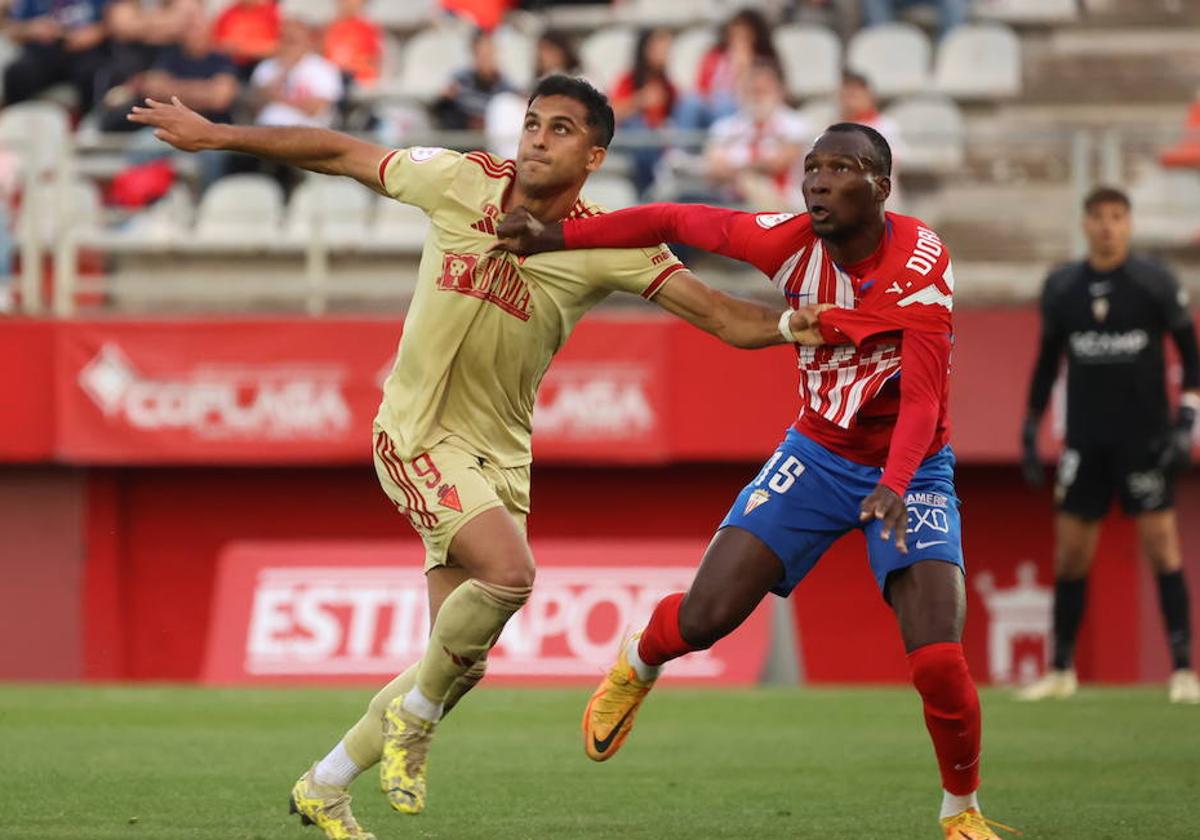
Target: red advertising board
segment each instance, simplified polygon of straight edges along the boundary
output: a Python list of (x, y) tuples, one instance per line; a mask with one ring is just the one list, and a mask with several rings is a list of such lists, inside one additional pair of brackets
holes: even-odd
[[(5, 392), (16, 408), (0, 416), (0, 460), (47, 458), (81, 464), (202, 464), (364, 463), (370, 458), (369, 431), (401, 329), (396, 320), (304, 319), (259, 320), (25, 323), (21, 329), (0, 331), (0, 344), (13, 387)], [(771, 451), (798, 409), (794, 354), (783, 346), (751, 352), (733, 349), (682, 322), (660, 315), (603, 314), (585, 318), (554, 361), (543, 381), (534, 416), (534, 453), (540, 461), (584, 463), (664, 463), (674, 461), (755, 461)], [(957, 312), (951, 388), (952, 439), (961, 462), (1013, 461), (1036, 344), (1037, 318), (1032, 310), (998, 308)]]
[[(339, 681), (379, 683), (404, 670), (422, 655), (429, 626), (420, 544), (409, 541), (368, 542), (231, 542), (220, 559), (203, 678), (208, 683)], [(488, 658), (489, 680), (594, 683), (611, 662), (622, 636), (644, 624), (657, 601), (667, 593), (687, 589), (706, 544), (690, 540), (535, 540), (533, 546), (539, 565), (534, 596), (511, 620)], [(768, 652), (770, 624), (766, 607), (761, 607), (738, 631), (711, 649), (682, 659), (669, 672), (671, 680), (719, 684), (752, 684), (760, 678)]]

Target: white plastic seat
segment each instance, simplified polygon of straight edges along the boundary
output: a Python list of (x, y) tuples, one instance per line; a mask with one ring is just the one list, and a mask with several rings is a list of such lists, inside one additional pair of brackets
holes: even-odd
[(717, 41), (717, 31), (711, 26), (702, 26), (688, 29), (676, 36), (672, 44), (668, 59), (667, 70), (668, 76), (680, 92), (689, 92), (695, 89), (700, 66), (704, 57)]
[(938, 92), (958, 98), (997, 99), (1016, 96), (1022, 90), (1020, 40), (1006, 25), (993, 23), (960, 26), (948, 33), (939, 46), (936, 59), (935, 85)]
[(25, 165), (32, 165), (38, 173), (50, 170), (68, 145), (70, 136), (70, 126), (66, 110), (58, 104), (42, 101), (27, 101), (0, 109), (0, 142), (19, 156)]
[(838, 104), (835, 100), (827, 98), (811, 100), (798, 110), (799, 114), (814, 134), (820, 133), (829, 126), (840, 121), (840, 112)]
[(373, 200), (371, 191), (357, 183), (341, 178), (315, 177), (307, 180), (295, 190), (287, 207), (285, 231), (288, 240), (305, 242), (316, 235), (333, 244), (349, 244), (367, 238)]
[(495, 32), (495, 39), (499, 64), (504, 77), (519, 89), (526, 90), (530, 88), (533, 81), (536, 58), (536, 43), (534, 39), (513, 27), (503, 26)]
[(1017, 24), (1042, 24), (1067, 22), (1075, 20), (1079, 13), (1077, 0), (975, 0), (973, 11), (975, 18), (981, 20), (994, 20)]
[(583, 197), (607, 210), (617, 210), (633, 206), (639, 202), (636, 190), (631, 182), (625, 176), (597, 173), (589, 177), (582, 191)]
[(404, 30), (411, 30), (428, 23), (433, 19), (437, 6), (436, 0), (369, 0), (365, 10), (365, 16), (385, 29)]
[(887, 109), (885, 115), (896, 123), (903, 149), (903, 166), (905, 172), (948, 172), (960, 168), (965, 158), (965, 128), (961, 112), (952, 100), (935, 97), (924, 97), (901, 100)]
[(792, 96), (803, 98), (819, 95), (828, 95), (836, 90), (841, 80), (842, 50), (840, 41), (832, 31), (818, 26), (790, 25), (777, 29), (772, 39), (782, 61), (787, 89)]
[(1200, 237), (1200, 173), (1192, 170), (1162, 168), (1156, 164), (1145, 169), (1131, 186), (1129, 193), (1136, 215), (1134, 235), (1138, 242), (1149, 245), (1180, 246), (1196, 242)]
[(580, 58), (585, 76), (602, 91), (609, 91), (620, 76), (632, 67), (636, 42), (636, 34), (632, 29), (621, 27), (611, 27), (591, 33), (580, 45)]
[(311, 26), (318, 27), (326, 25), (336, 17), (337, 11), (336, 0), (280, 0), (280, 12), (284, 17), (297, 19)]
[(852, 37), (848, 49), (848, 64), (851, 69), (866, 76), (876, 94), (883, 97), (923, 93), (929, 89), (930, 77), (931, 49), (929, 38), (917, 27), (907, 23), (897, 22), (862, 29)]
[(283, 214), (284, 199), (282, 189), (277, 182), (268, 176), (256, 174), (238, 174), (224, 177), (213, 184), (202, 197), (198, 208), (195, 234), (197, 239), (213, 243), (245, 244), (260, 243), (268, 247), (277, 239)]
[(699, 20), (714, 21), (719, 17), (721, 11), (720, 4), (714, 0), (629, 0), (625, 4), (618, 6), (621, 19), (639, 27), (653, 27), (657, 26), (680, 27), (694, 23)]
[(31, 207), (35, 208), (38, 238), (44, 245), (52, 245), (68, 231), (77, 236), (84, 236), (99, 229), (102, 223), (103, 211), (100, 190), (94, 182), (86, 179), (78, 179), (70, 182), (61, 189), (53, 185), (37, 191), (36, 199), (26, 200), (16, 226), (23, 234), (31, 220), (29, 212)]
[(402, 59), (399, 88), (403, 94), (424, 101), (432, 101), (445, 90), (454, 72), (470, 63), (470, 51), (469, 36), (466, 30), (456, 27), (422, 29), (407, 42)]
[(371, 229), (371, 238), (377, 246), (385, 246), (389, 249), (418, 252), (423, 249), (430, 227), (430, 221), (427, 215), (419, 208), (385, 197), (377, 199), (373, 225)]

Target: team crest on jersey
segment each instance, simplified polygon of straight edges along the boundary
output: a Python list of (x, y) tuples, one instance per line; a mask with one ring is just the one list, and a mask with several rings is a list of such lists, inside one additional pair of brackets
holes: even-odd
[(769, 230), (795, 217), (795, 213), (762, 213), (755, 216), (756, 223), (763, 229)]
[(497, 205), (491, 202), (486, 202), (481, 208), (486, 217), (494, 220), (498, 218), (500, 214), (500, 211)]
[(748, 515), (757, 508), (770, 500), (770, 493), (762, 489), (756, 489), (750, 495), (744, 509), (744, 515)]
[(455, 486), (443, 484), (437, 491), (440, 504), (459, 513), (463, 511), (459, 495)]
[(1100, 322), (1105, 321), (1109, 312), (1110, 306), (1108, 298), (1104, 297), (1099, 297), (1092, 300), (1092, 309), (1095, 319)]
[(415, 163), (424, 163), (446, 150), (438, 147), (415, 147), (409, 150), (409, 156), (411, 161)]
[(496, 306), (505, 312), (524, 321), (530, 320), (533, 308), (532, 297), (528, 284), (520, 275), (512, 260), (499, 257), (481, 259), (477, 254), (445, 253), (443, 259), (443, 272), (438, 281), (438, 290), (449, 291), (484, 300)]

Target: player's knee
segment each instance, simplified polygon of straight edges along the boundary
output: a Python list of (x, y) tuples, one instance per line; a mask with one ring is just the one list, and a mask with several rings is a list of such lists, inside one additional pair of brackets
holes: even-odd
[(536, 576), (536, 570), (531, 558), (514, 558), (507, 562), (498, 564), (487, 572), (486, 576), (480, 578), (488, 583), (514, 590), (531, 590)]

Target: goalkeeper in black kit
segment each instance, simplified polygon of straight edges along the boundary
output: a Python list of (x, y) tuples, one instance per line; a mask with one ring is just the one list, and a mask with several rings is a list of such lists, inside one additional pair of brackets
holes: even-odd
[[(1135, 517), (1141, 546), (1157, 577), (1160, 601), (1173, 667), (1168, 696), (1173, 703), (1200, 703), (1200, 681), (1192, 667), (1189, 604), (1174, 504), (1174, 482), (1189, 466), (1197, 411), (1200, 407), (1200, 360), (1187, 295), (1173, 275), (1158, 263), (1130, 255), (1131, 207), (1127, 195), (1113, 188), (1097, 188), (1085, 200), (1084, 228), (1088, 242), (1088, 258), (1059, 267), (1047, 278), (1042, 297), (1041, 345), (1029, 393), (1028, 412), (1022, 435), (1024, 476), (1035, 485), (1043, 481), (1036, 437), (1064, 352), (1067, 358), (1066, 445), (1057, 469), (1053, 669), (1018, 695), (1027, 700), (1070, 697), (1078, 688), (1072, 661), (1076, 637), (1085, 607), (1087, 576), (1096, 552), (1100, 523), (1116, 494), (1125, 512)], [(1183, 366), (1182, 397), (1173, 416), (1167, 396), (1164, 338), (1169, 335), (1177, 347)]]

